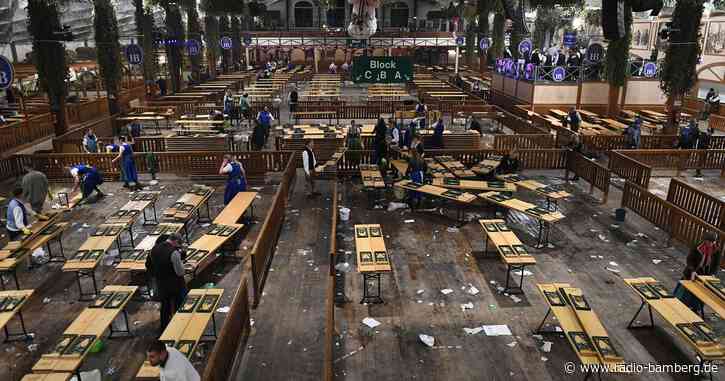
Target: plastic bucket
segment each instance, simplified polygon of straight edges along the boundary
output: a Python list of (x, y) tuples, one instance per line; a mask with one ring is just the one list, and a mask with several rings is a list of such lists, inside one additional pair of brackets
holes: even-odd
[(348, 221), (350, 216), (350, 209), (344, 207), (339, 210), (339, 216), (341, 221)]
[(619, 222), (623, 222), (625, 221), (626, 211), (624, 208), (619, 208), (615, 210), (615, 220)]

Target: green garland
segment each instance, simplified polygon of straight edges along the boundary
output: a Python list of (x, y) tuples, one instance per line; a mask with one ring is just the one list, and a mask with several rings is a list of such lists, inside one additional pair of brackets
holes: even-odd
[(154, 33), (155, 29), (153, 13), (149, 7), (143, 9), (143, 14), (141, 28), (142, 29), (144, 58), (143, 64), (144, 76), (145, 81), (153, 81), (155, 80), (159, 70), (159, 66), (158, 57), (156, 53), (156, 43), (154, 40)]
[(207, 14), (204, 18), (204, 25), (205, 33), (204, 38), (206, 43), (207, 63), (210, 77), (216, 77), (216, 67), (218, 59), (219, 41), (220, 38), (219, 33), (219, 27), (218, 20), (216, 17)]
[(33, 41), (33, 61), (38, 72), (40, 88), (47, 92), (51, 105), (51, 109), (56, 115), (55, 134), (59, 136), (66, 132), (65, 109), (65, 99), (67, 95), (66, 79), (68, 74), (68, 68), (63, 43), (53, 41), (56, 37), (54, 32), (62, 30), (59, 13), (56, 1), (48, 0), (28, 0), (27, 12), (28, 29)]
[[(219, 30), (221, 37), (230, 37), (230, 29), (229, 18), (226, 14), (219, 17)], [(231, 55), (229, 51), (224, 49), (219, 45), (219, 50), (222, 60), (222, 71), (226, 72), (231, 68), (230, 61)]]
[(97, 48), (97, 59), (100, 70), (100, 74), (105, 84), (110, 114), (113, 115), (119, 112), (118, 103), (118, 98), (119, 82), (121, 78), (121, 67), (119, 35), (117, 21), (115, 11), (110, 0), (94, 0), (94, 26), (95, 40)]
[(670, 44), (667, 48), (661, 75), (660, 87), (668, 96), (677, 98), (687, 93), (696, 84), (696, 69), (698, 58), (701, 53), (701, 47), (699, 43), (699, 27), (704, 8), (701, 0), (678, 0), (672, 16), (672, 26), (673, 32), (669, 40)]
[[(197, 41), (201, 41), (201, 27), (195, 1), (194, 0), (193, 4), (186, 9), (187, 14), (188, 32), (188, 38), (193, 39)], [(192, 76), (196, 81), (200, 81), (200, 72), (201, 58), (200, 54), (192, 56), (189, 56), (191, 67)]]
[(493, 60), (503, 57), (504, 53), (505, 45), (505, 36), (504, 32), (505, 24), (505, 17), (502, 10), (500, 11), (497, 10), (493, 22), (493, 26), (492, 45), (489, 50), (490, 58)]
[(625, 36), (617, 40), (610, 41), (607, 48), (605, 59), (605, 71), (608, 83), (613, 86), (619, 87), (624, 85), (628, 69), (629, 51), (631, 40), (631, 31), (632, 17), (631, 8), (626, 4), (624, 12), (625, 16), (624, 22), (625, 24)]
[(241, 22), (239, 17), (233, 16), (231, 18), (231, 27), (232, 49), (232, 61), (235, 66), (241, 61), (241, 41), (242, 37), (241, 28)]

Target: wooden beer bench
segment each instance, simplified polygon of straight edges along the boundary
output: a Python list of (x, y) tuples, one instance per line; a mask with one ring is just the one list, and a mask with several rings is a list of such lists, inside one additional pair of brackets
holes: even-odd
[[(719, 342), (719, 337), (711, 327), (699, 316), (678, 299), (673, 296), (662, 284), (652, 277), (624, 278), (625, 283), (639, 296), (642, 302), (636, 313), (626, 328), (654, 328), (653, 309), (671, 326), (696, 354), (700, 365), (725, 360), (725, 351)], [(646, 305), (649, 309), (650, 325), (633, 326), (636, 319)]]
[(433, 178), (443, 178), (456, 179), (455, 175), (452, 173), (445, 167), (441, 164), (437, 162), (432, 158), (424, 158), (428, 171)]
[[(210, 211), (208, 201), (214, 191), (214, 188), (199, 184), (195, 184), (189, 191), (183, 195), (170, 207), (163, 211), (163, 218), (164, 222), (178, 222), (183, 223), (186, 240), (189, 243), (189, 238), (188, 225), (196, 213), (197, 219), (197, 223), (202, 223), (211, 222)], [(206, 204), (206, 216), (202, 218), (201, 211), (201, 207)]]
[(64, 373), (33, 373), (25, 375), (20, 381), (67, 381), (71, 379), (72, 373), (62, 372)]
[[(506, 280), (504, 288), (504, 292), (511, 293), (523, 293), (524, 270), (526, 266), (532, 265), (536, 265), (536, 260), (528, 251), (512, 230), (508, 227), (503, 219), (493, 219), (489, 220), (481, 219), (479, 223), (483, 229), (485, 241), (484, 246), (484, 256), (488, 254), (489, 245), (494, 247), (507, 268)], [(512, 271), (521, 271), (520, 280), (517, 286), (509, 287)]]
[[(94, 345), (109, 330), (109, 338), (113, 338), (115, 333), (131, 334), (126, 309), (128, 303), (138, 288), (134, 286), (123, 286), (115, 285), (105, 287), (99, 294), (66, 329), (48, 353), (42, 355), (32, 369), (33, 373), (75, 373), (80, 381), (80, 367)], [(125, 323), (125, 330), (115, 330), (112, 323), (122, 312)]]
[[(721, 319), (725, 317), (725, 288), (719, 278), (712, 276), (697, 275), (696, 280), (681, 280), (680, 283), (691, 293), (696, 297), (705, 305), (712, 309)], [(704, 308), (700, 311), (702, 316), (704, 319)]]
[(242, 224), (212, 224), (206, 233), (192, 243), (186, 251), (186, 257), (184, 260), (184, 267), (186, 274), (191, 276), (192, 280), (218, 257), (217, 251), (228, 241), (236, 238), (236, 234), (245, 226)]
[(476, 196), (473, 194), (453, 189), (449, 189), (433, 185), (416, 183), (410, 180), (403, 180), (394, 184), (394, 186), (400, 188), (408, 190), (420, 192), (424, 194), (437, 197), (446, 200), (454, 201), (457, 206), (457, 212), (456, 221), (460, 223), (464, 223), (464, 207), (469, 205), (476, 200)]
[[(34, 338), (26, 329), (24, 319), (22, 313), (22, 309), (35, 290), (10, 290), (8, 291), (0, 291), (0, 325), (3, 329), (6, 337), (4, 342), (22, 341)], [(22, 331), (18, 333), (11, 333), (8, 328), (8, 323), (17, 315), (20, 325)]]
[[(121, 236), (124, 231), (128, 231), (131, 243), (129, 247), (134, 248), (133, 239), (133, 233), (128, 228), (129, 224), (100, 224), (93, 234), (83, 243), (72, 257), (68, 258), (62, 268), (62, 272), (75, 272), (79, 289), (79, 300), (84, 301), (85, 296), (93, 295), (94, 297), (99, 294), (95, 275), (95, 269), (103, 258), (106, 253), (115, 242), (119, 252), (119, 258), (122, 251)], [(81, 278), (91, 278), (93, 287), (93, 293), (83, 293)]]
[[(382, 273), (390, 273), (392, 270), (390, 258), (385, 246), (382, 230), (379, 224), (355, 224), (355, 245), (357, 257), (358, 272), (362, 274), (363, 290), (363, 296), (359, 304), (367, 303), (376, 304), (385, 303), (382, 297), (381, 280)], [(372, 294), (371, 284), (377, 284), (377, 292)]]
[(550, 229), (552, 224), (561, 220), (566, 216), (557, 211), (552, 211), (547, 208), (542, 208), (530, 203), (514, 198), (513, 195), (507, 192), (486, 192), (478, 194), (478, 197), (482, 198), (496, 205), (502, 206), (508, 209), (515, 210), (525, 214), (537, 220), (539, 225), (537, 240), (537, 247), (542, 248), (549, 244)]
[[(25, 260), (30, 260), (29, 258), (36, 249), (45, 246), (50, 258), (49, 262), (64, 262), (65, 258), (62, 243), (62, 233), (68, 228), (69, 224), (64, 222), (56, 222), (60, 214), (49, 215), (49, 220), (45, 221), (38, 220), (30, 226), (32, 234), (21, 241), (12, 241), (7, 243), (0, 251), (0, 280), (3, 290), (7, 287), (4, 279), (4, 275), (11, 274), (16, 284), (16, 289), (20, 289), (17, 273), (17, 268), (20, 263)], [(57, 243), (60, 253), (55, 255), (52, 249), (52, 242)]]
[[(522, 175), (516, 174), (507, 174), (496, 176), (497, 179), (515, 184), (518, 187), (524, 188), (546, 197), (547, 203), (547, 208), (554, 210), (556, 210), (558, 206), (558, 200), (566, 198), (572, 195), (556, 186), (548, 186), (537, 181), (529, 179)], [(554, 207), (551, 209), (552, 203)]]
[[(613, 373), (617, 373), (617, 369), (625, 364), (623, 359), (614, 346), (606, 330), (586, 299), (581, 289), (572, 287), (566, 283), (541, 283), (536, 285), (549, 306), (547, 312), (534, 334), (554, 333), (558, 335), (563, 333), (582, 365), (594, 365), (599, 364), (606, 368)], [(554, 315), (563, 332), (541, 330), (550, 314)], [(592, 371), (588, 369), (583, 380), (587, 380), (592, 375)]]
[[(202, 339), (206, 336), (216, 339), (217, 335), (215, 312), (220, 302), (224, 289), (190, 289), (183, 304), (176, 312), (166, 328), (159, 338), (168, 347), (174, 347), (190, 359)], [(159, 368), (152, 366), (147, 360), (143, 364), (136, 375), (136, 379), (147, 380), (158, 380), (160, 375)], [(206, 327), (211, 319), (213, 327), (213, 334), (205, 335)]]

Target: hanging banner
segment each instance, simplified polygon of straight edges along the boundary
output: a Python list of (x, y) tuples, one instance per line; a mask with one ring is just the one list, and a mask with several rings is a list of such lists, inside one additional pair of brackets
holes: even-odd
[(490, 38), (486, 37), (482, 37), (479, 42), (479, 48), (482, 50), (487, 50), (490, 46)]
[(552, 74), (552, 79), (556, 82), (563, 82), (566, 77), (566, 70), (563, 66), (558, 66), (553, 69)]
[(643, 75), (648, 78), (654, 78), (657, 72), (657, 67), (656, 63), (652, 62), (648, 62), (644, 64), (643, 71)]
[(518, 48), (519, 53), (524, 56), (528, 55), (530, 53), (532, 49), (532, 44), (531, 40), (528, 39), (524, 39), (519, 43)]
[(0, 89), (7, 89), (11, 87), (14, 79), (14, 69), (12, 64), (5, 56), (0, 56)]
[(135, 44), (131, 44), (126, 47), (125, 52), (126, 57), (129, 64), (138, 65), (142, 64), (143, 60), (143, 50), (139, 45)]
[(223, 49), (228, 50), (232, 48), (232, 39), (228, 37), (222, 37), (220, 40), (220, 44), (222, 48)]
[(195, 56), (200, 54), (201, 48), (200, 44), (197, 40), (193, 39), (191, 39), (186, 42), (187, 49), (189, 56)]
[(252, 36), (249, 34), (245, 34), (243, 38), (243, 42), (247, 47), (251, 45), (252, 43)]
[(598, 43), (592, 43), (587, 49), (586, 53), (586, 57), (589, 62), (598, 63), (603, 59), (604, 55), (604, 46)]
[(563, 38), (563, 45), (567, 47), (571, 47), (576, 46), (577, 40), (577, 33), (574, 31), (568, 31), (570, 32), (565, 32)]

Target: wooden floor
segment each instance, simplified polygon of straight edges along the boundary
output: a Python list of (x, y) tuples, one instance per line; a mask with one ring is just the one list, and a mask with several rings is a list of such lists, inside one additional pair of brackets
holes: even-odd
[[(65, 329), (89, 303), (78, 301), (78, 288), (74, 274), (60, 272), (61, 264), (54, 263), (36, 267), (29, 271), (22, 265), (19, 277), (22, 288), (35, 288), (36, 292), (23, 310), (26, 327), (35, 334), (34, 340), (28, 342), (0, 343), (0, 380), (18, 381), (57, 340)], [(82, 367), (83, 371), (97, 369), (101, 371), (104, 380), (132, 380), (145, 358), (146, 349), (150, 342), (158, 336), (159, 303), (137, 298), (128, 303), (129, 324), (134, 336), (110, 339), (104, 338), (104, 351), (88, 356)], [(128, 201), (127, 191), (121, 188), (119, 182), (106, 182), (101, 187), (108, 196), (95, 204), (75, 208), (66, 218), (72, 225), (62, 238), (66, 256), (70, 256), (93, 231), (93, 227), (103, 222), (110, 214)], [(220, 306), (228, 306), (239, 284), (243, 269), (242, 263), (217, 261), (219, 265), (213, 265), (192, 283), (190, 287), (199, 287), (211, 283), (230, 291), (223, 295)], [(149, 189), (162, 192), (157, 204), (158, 215), (177, 200), (195, 182), (170, 176), (160, 180), (159, 184)], [(106, 256), (95, 272), (99, 287), (115, 284), (142, 284), (144, 279), (117, 272), (110, 264), (110, 258)], [(272, 185), (265, 185), (259, 190), (261, 198), (255, 201), (255, 214), (258, 219), (266, 214), (275, 190)], [(212, 218), (223, 208), (222, 204), (224, 187), (222, 182), (209, 182), (218, 188), (210, 200)], [(212, 348), (213, 342), (201, 344), (192, 360), (199, 369), (203, 369), (205, 360)], [(253, 224), (242, 244), (241, 251), (250, 251), (261, 224)], [(142, 227), (140, 222), (134, 225), (135, 243), (139, 242), (151, 227)], [(205, 229), (205, 225), (192, 224), (191, 237), (192, 241), (200, 236)], [(8, 324), (12, 332), (19, 330), (19, 322), (15, 319)], [(217, 312), (217, 321), (219, 329), (227, 314)], [(90, 288), (90, 280), (83, 280), (83, 287), (87, 292)], [(123, 328), (123, 319), (115, 321), (115, 328)], [(6, 195), (9, 184), (2, 184), (0, 188)]]
[(293, 195), (287, 210), (286, 221), (281, 233), (276, 253), (272, 260), (259, 307), (252, 312), (254, 324), (244, 355), (239, 372), (233, 380), (319, 380), (323, 372), (325, 315), (325, 290), (329, 264), (329, 240), (331, 217), (330, 187), (328, 182), (318, 182), (322, 196), (309, 198), (305, 195), (303, 174), (299, 171)]
[[(534, 288), (536, 282), (567, 282), (582, 289), (627, 362), (692, 364), (694, 357), (672, 330), (660, 324), (654, 329), (627, 330), (626, 326), (639, 306), (639, 300), (621, 279), (650, 274), (673, 289), (684, 265), (685, 247), (667, 247), (666, 235), (631, 212), (625, 223), (617, 225), (613, 218), (613, 209), (619, 206), (621, 192), (614, 187), (608, 205), (600, 205), (588, 194), (588, 183), (565, 185), (575, 196), (559, 204), (566, 217), (552, 232), (553, 248), (534, 249), (536, 224), (521, 213), (501, 213), (539, 262), (525, 278), (524, 293), (516, 300), (496, 290), (505, 282), (505, 268), (497, 257), (482, 257), (483, 237), (478, 223), (469, 223), (456, 231), (452, 212), (388, 212), (383, 209), (368, 210), (365, 195), (359, 185), (344, 185), (340, 205), (352, 208), (351, 221), (338, 224), (338, 248), (354, 270), (341, 276), (347, 301), (335, 309), (337, 323), (334, 350), (334, 379), (341, 380), (572, 380), (563, 368), (567, 362), (579, 363), (564, 336), (551, 333), (540, 339), (531, 334), (546, 313), (546, 303)], [(328, 201), (301, 202), (299, 183), (291, 208), (301, 211), (285, 230), (265, 288), (262, 306), (254, 313), (256, 333), (250, 340), (239, 380), (320, 380), (323, 353), (324, 279), (305, 262), (313, 255), (315, 267), (323, 261), (327, 241), (323, 239), (329, 218)], [(395, 271), (383, 277), (384, 305), (361, 305), (362, 278), (355, 270), (353, 227), (355, 223), (381, 223)], [(492, 324), (507, 324), (514, 336), (487, 337), (484, 333), (469, 336), (463, 329)], [(605, 375), (605, 379), (630, 380), (690, 380), (690, 375), (664, 374)], [(560, 172), (526, 172), (546, 183), (561, 183)], [(479, 207), (468, 212), (471, 218), (498, 216), (492, 208)], [(419, 333), (435, 337), (435, 348), (427, 348), (418, 338)], [(542, 205), (545, 201), (529, 192), (518, 192), (522, 199)], [(383, 323), (372, 330), (361, 323), (368, 316)], [(720, 320), (709, 313), (707, 320), (722, 332)], [(465, 292), (471, 285), (480, 291), (476, 296)], [(552, 342), (551, 352), (543, 352), (544, 341)], [(460, 305), (471, 302), (474, 308), (463, 311)], [(554, 329), (556, 321), (550, 320), (545, 328)], [(443, 295), (441, 289), (451, 288), (454, 293)], [(297, 249), (311, 249), (305, 257)], [(288, 242), (291, 236), (299, 242)]]

